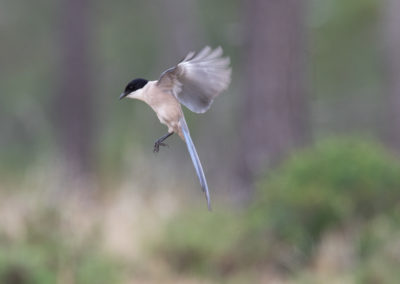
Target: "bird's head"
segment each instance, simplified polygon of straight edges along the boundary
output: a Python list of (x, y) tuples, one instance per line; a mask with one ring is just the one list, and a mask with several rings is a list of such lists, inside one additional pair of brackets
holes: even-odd
[(147, 84), (148, 80), (140, 78), (138, 78), (129, 82), (125, 88), (124, 92), (120, 95), (120, 99), (122, 99), (126, 97), (130, 97), (134, 98), (134, 93), (141, 89)]

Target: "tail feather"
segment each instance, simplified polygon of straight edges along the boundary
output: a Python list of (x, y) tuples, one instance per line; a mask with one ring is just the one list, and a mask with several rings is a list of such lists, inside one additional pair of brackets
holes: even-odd
[(191, 138), (190, 133), (185, 120), (183, 116), (181, 119), (181, 127), (184, 138), (190, 155), (195, 169), (200, 182), (201, 187), (206, 197), (208, 208), (211, 211), (210, 197), (207, 183), (202, 166), (195, 147)]

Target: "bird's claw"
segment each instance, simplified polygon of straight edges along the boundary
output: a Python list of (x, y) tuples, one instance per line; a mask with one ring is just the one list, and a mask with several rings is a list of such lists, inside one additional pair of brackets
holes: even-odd
[(154, 145), (153, 152), (155, 153), (159, 152), (159, 147), (161, 146), (166, 147), (170, 147), (165, 143), (164, 143), (156, 141)]

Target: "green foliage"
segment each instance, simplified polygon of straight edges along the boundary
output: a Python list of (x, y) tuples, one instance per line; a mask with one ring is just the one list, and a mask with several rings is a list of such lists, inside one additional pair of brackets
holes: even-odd
[(86, 237), (81, 240), (72, 232), (66, 229), (60, 220), (60, 216), (56, 210), (49, 210), (47, 209), (42, 212), (37, 212), (26, 220), (26, 231), (25, 238), (17, 240), (3, 235), (0, 242), (0, 283), (41, 283), (74, 283), (86, 284), (95, 283), (121, 283), (121, 278), (122, 266), (110, 256), (101, 251), (99, 242), (95, 235)]
[(179, 271), (191, 271), (199, 273), (211, 272), (212, 273), (219, 273), (230, 269), (237, 264), (234, 255), (235, 246), (242, 234), (241, 229), (241, 223), (236, 221), (241, 219), (234, 215), (230, 215), (223, 213), (214, 212), (210, 214), (201, 210), (196, 210), (176, 217), (167, 225), (165, 234), (161, 243), (157, 250), (167, 259), (169, 263)]
[[(295, 271), (308, 262), (324, 233), (339, 229), (344, 230), (354, 227), (363, 228), (357, 248), (357, 254), (361, 257), (360, 278), (369, 276), (364, 272), (375, 263), (367, 264), (378, 255), (390, 262), (389, 258), (380, 255), (379, 250), (384, 242), (375, 227), (368, 228), (369, 220), (379, 217), (389, 221), (397, 214), (400, 197), (400, 163), (378, 144), (355, 139), (335, 139), (321, 142), (314, 147), (296, 154), (275, 171), (260, 180), (253, 204), (241, 215), (229, 213), (219, 214), (208, 214), (204, 211), (181, 215), (168, 224), (164, 238), (159, 250), (176, 270), (214, 273), (220, 275), (238, 269), (253, 268), (268, 262), (286, 271)], [(364, 255), (367, 260), (363, 262)]]
[(353, 140), (328, 140), (319, 144), (315, 148), (302, 152), (291, 159), (280, 168), (274, 175), (262, 180), (259, 185), (260, 195), (250, 215), (254, 215), (254, 228), (272, 230), (277, 237), (304, 250), (309, 250), (320, 237), (323, 232), (332, 227), (344, 226), (366, 220), (377, 214), (390, 214), (400, 198), (400, 164), (378, 145), (368, 142)]
[(357, 271), (356, 280), (360, 283), (396, 283), (400, 276), (400, 272), (398, 268), (400, 264), (400, 225), (400, 211), (398, 210), (389, 218), (386, 216), (378, 216), (372, 219), (366, 227), (361, 233), (358, 249), (360, 261)]
[(48, 257), (44, 251), (37, 247), (23, 245), (13, 246), (1, 244), (0, 261), (0, 283), (28, 283), (47, 284), (56, 283), (57, 276), (52, 269), (51, 265), (48, 264)]

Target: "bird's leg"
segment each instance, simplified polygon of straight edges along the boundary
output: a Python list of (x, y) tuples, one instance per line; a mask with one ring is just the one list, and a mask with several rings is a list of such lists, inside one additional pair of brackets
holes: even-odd
[(166, 144), (162, 142), (164, 141), (174, 133), (175, 132), (170, 132), (172, 133), (168, 133), (161, 137), (156, 141), (155, 142), (153, 150), (153, 152), (159, 152), (159, 147), (162, 146), (169, 146)]

